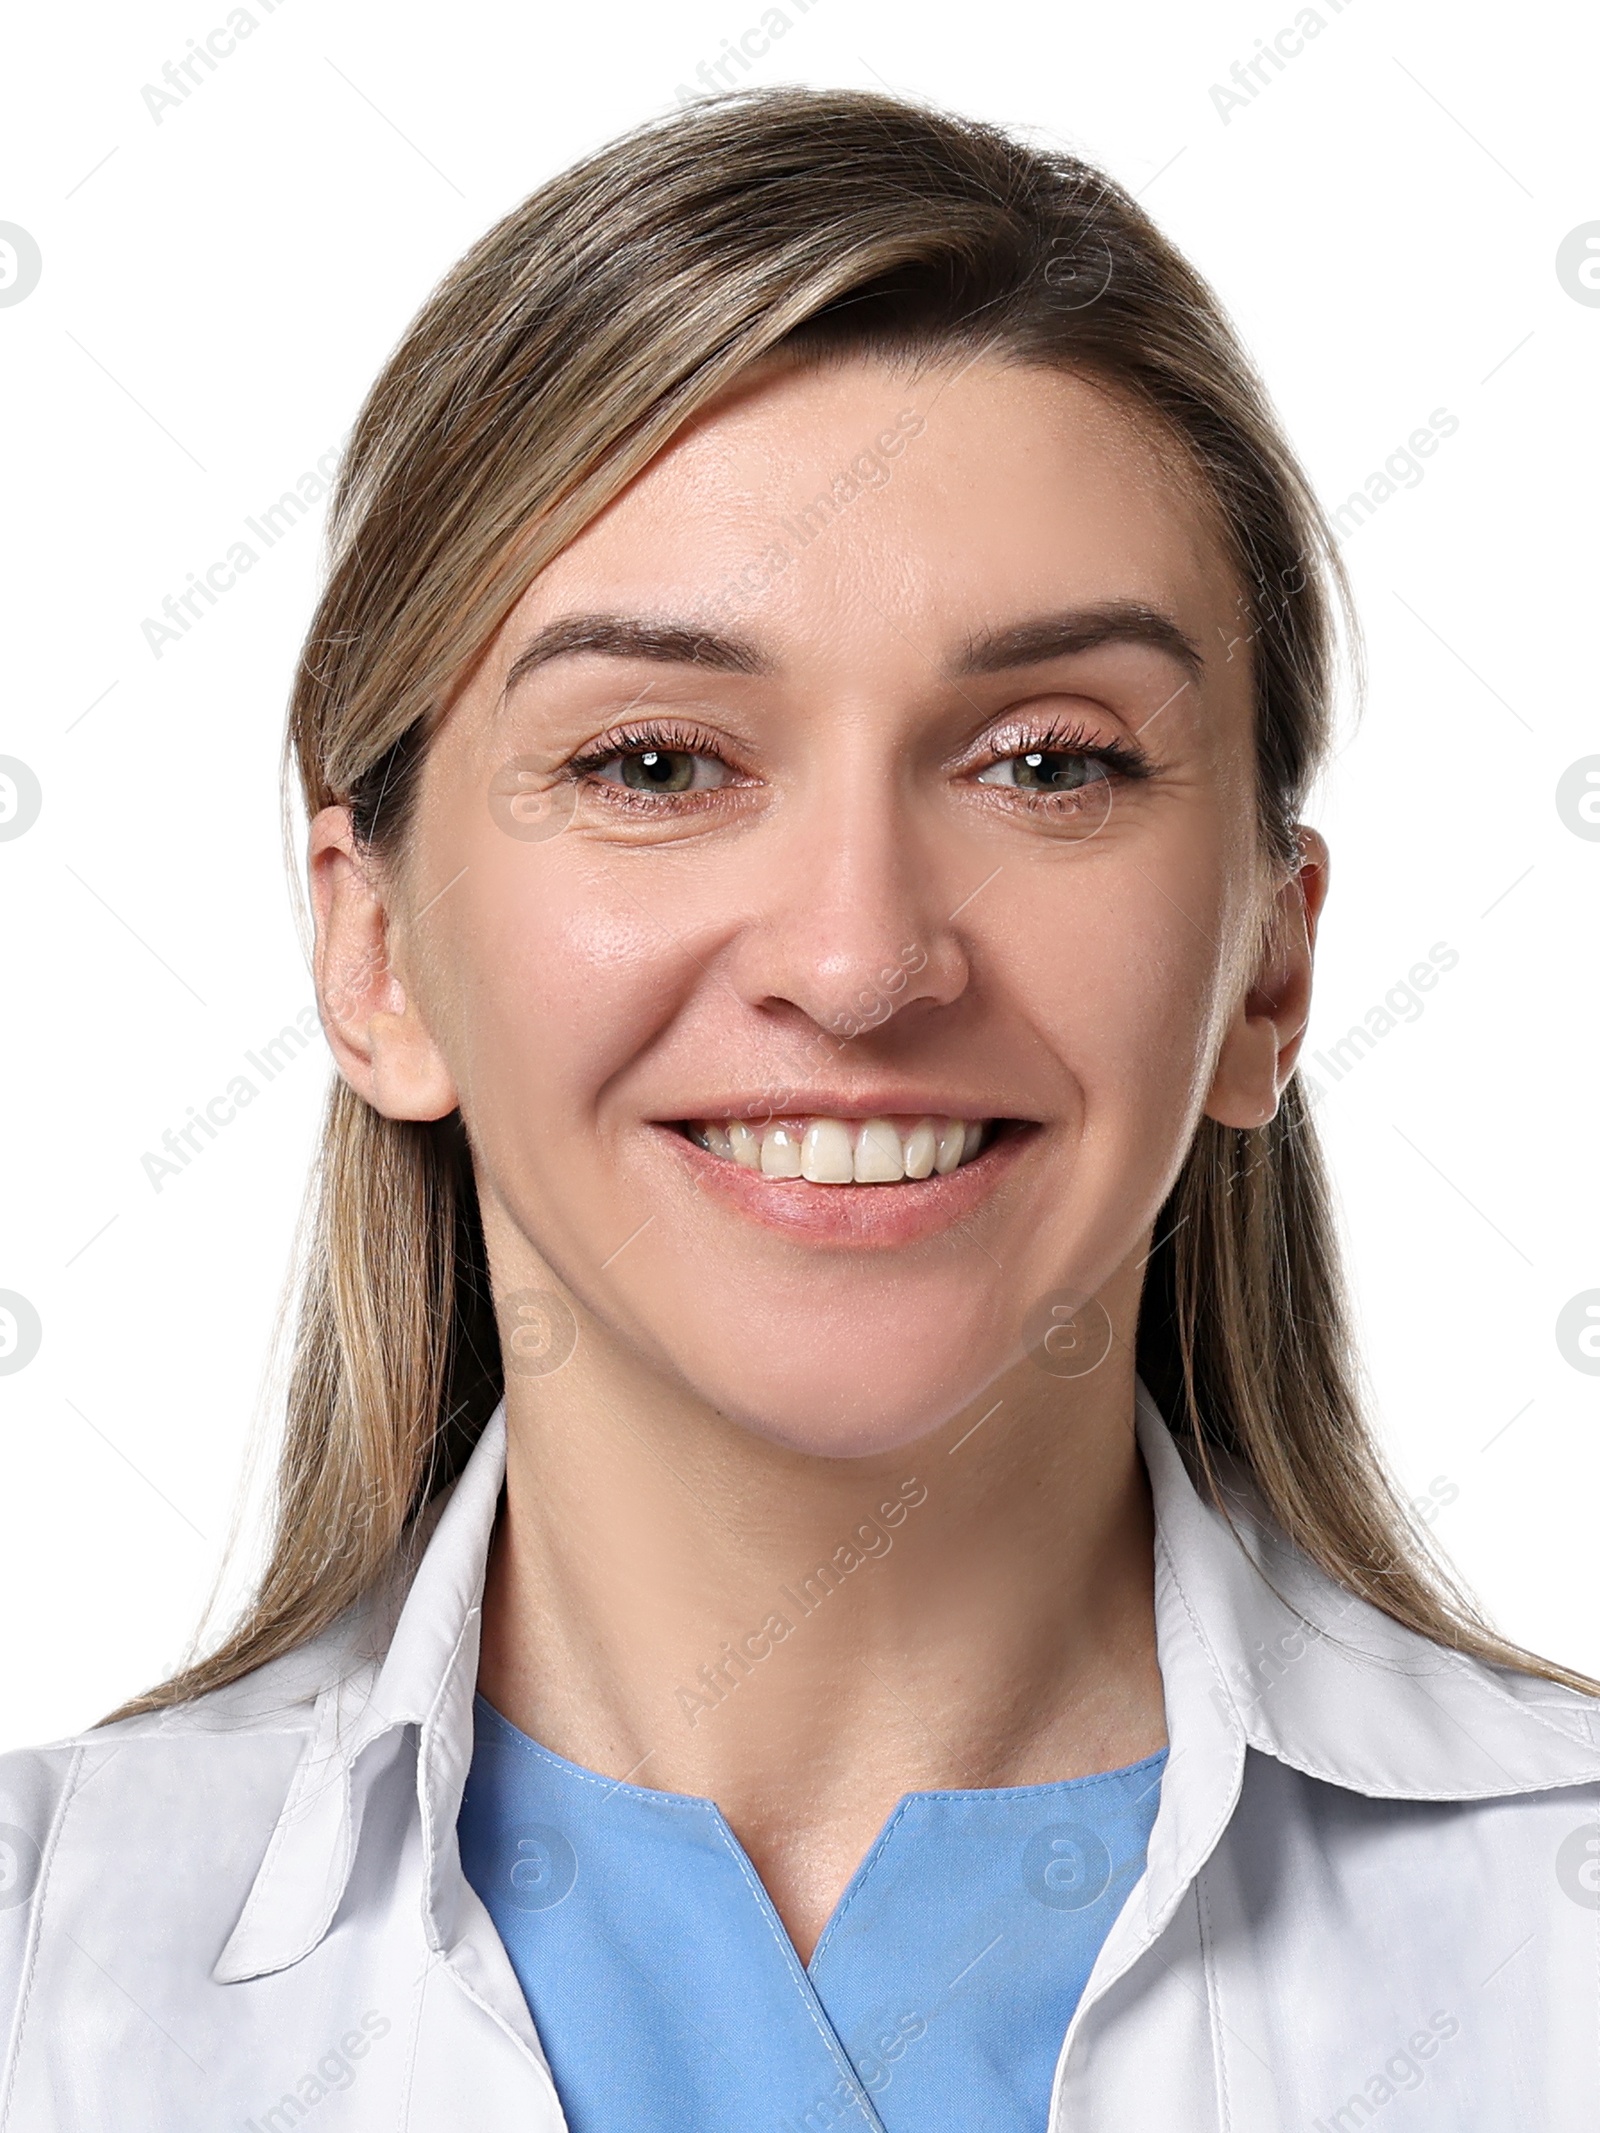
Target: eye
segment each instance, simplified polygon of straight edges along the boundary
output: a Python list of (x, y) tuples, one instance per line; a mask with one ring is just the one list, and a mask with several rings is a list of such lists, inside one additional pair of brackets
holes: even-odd
[(1066, 792), (1108, 779), (1106, 763), (1091, 755), (1064, 748), (1037, 748), (999, 759), (980, 774), (977, 782), (1039, 792)]
[(1078, 809), (1090, 803), (1108, 807), (1114, 786), (1150, 777), (1153, 765), (1142, 749), (1124, 739), (1104, 736), (1075, 718), (1039, 724), (1019, 719), (989, 737), (990, 762), (976, 775), (975, 782), (1014, 791), (1036, 801), (1058, 801)]
[(711, 788), (723, 782), (724, 767), (714, 760), (685, 750), (653, 748), (616, 755), (594, 773), (604, 781), (618, 783), (634, 791), (672, 793)]
[(669, 796), (712, 791), (733, 782), (734, 773), (701, 735), (690, 731), (673, 732), (644, 729), (613, 733), (571, 761), (570, 773), (628, 794)]

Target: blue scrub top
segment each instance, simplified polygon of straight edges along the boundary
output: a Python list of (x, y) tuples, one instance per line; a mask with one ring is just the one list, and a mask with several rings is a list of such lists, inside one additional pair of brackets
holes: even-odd
[(847, 1886), (807, 1965), (803, 1965), (751, 1862), (714, 1802), (614, 1781), (552, 1754), (477, 1696), (474, 1753), (458, 1823), (463, 1869), (490, 1913), (520, 1979), (572, 2133), (1045, 2133), (1054, 2071), (1067, 2026), (1106, 1934), (1142, 1871), (1167, 1751), (1103, 1775), (1023, 1787), (910, 1793), (901, 1799)]

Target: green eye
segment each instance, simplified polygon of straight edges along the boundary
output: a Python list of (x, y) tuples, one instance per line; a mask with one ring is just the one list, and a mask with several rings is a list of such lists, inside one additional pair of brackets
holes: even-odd
[(650, 749), (617, 757), (618, 782), (633, 790), (676, 793), (691, 790), (695, 781), (696, 756), (686, 751)]
[(692, 729), (664, 731), (629, 730), (607, 737), (607, 741), (573, 758), (570, 767), (577, 775), (639, 795), (675, 796), (710, 793), (733, 781), (732, 774), (713, 741), (702, 742)]

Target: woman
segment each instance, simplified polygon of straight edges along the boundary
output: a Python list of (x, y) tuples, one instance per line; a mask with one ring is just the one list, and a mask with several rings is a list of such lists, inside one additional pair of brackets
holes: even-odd
[(1326, 746), (1339, 572), (1323, 521), (1214, 297), (1121, 190), (1077, 162), (885, 97), (789, 90), (716, 100), (615, 144), (537, 193), (466, 256), (394, 352), (354, 430), (337, 499), (333, 569), (297, 678), (290, 738), (308, 808), (318, 997), (337, 1066), (305, 1264), (274, 1547), (253, 1608), (223, 1647), (75, 1739), (3, 1763), (5, 2128), (867, 2128), (1341, 2128), (1443, 2127), (1595, 2124), (1600, 1738), (1588, 1684), (1497, 1639), (1426, 1553), (1359, 1418), (1315, 1136), (1295, 1077), (1328, 854), (1297, 816)]

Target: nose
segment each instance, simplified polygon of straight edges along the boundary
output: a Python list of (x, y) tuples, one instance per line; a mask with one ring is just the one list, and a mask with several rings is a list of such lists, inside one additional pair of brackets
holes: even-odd
[(849, 791), (830, 780), (826, 792), (791, 801), (792, 817), (765, 855), (756, 910), (739, 943), (733, 980), (747, 1002), (768, 1014), (797, 1016), (836, 1037), (858, 1038), (905, 1015), (952, 1004), (967, 990), (972, 972), (955, 910), (966, 892), (954, 879), (951, 845), (918, 824), (909, 798), (892, 793), (888, 780), (856, 781)]

